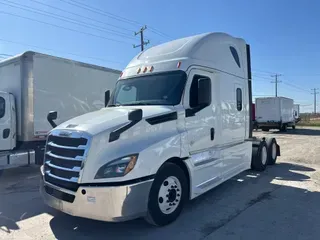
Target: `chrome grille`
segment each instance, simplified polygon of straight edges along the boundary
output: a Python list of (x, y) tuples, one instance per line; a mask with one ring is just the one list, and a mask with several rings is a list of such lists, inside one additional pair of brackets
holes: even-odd
[(81, 167), (86, 156), (90, 141), (89, 135), (85, 133), (76, 131), (68, 131), (56, 130), (52, 131), (48, 137), (47, 142), (45, 156), (45, 163), (44, 167), (45, 175), (45, 181), (56, 186), (73, 191), (77, 191), (78, 187), (78, 180), (80, 176)]

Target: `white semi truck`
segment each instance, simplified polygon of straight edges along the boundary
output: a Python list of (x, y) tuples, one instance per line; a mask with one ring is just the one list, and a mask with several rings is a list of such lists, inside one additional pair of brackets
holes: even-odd
[(277, 129), (282, 131), (286, 131), (288, 127), (292, 127), (292, 129), (295, 129), (294, 105), (294, 100), (289, 98), (283, 97), (266, 97), (262, 98), (256, 98), (255, 102), (256, 114), (256, 121), (258, 128), (264, 131), (268, 131), (271, 129)]
[[(135, 57), (122, 72), (106, 108), (77, 117), (59, 125), (50, 132), (47, 140), (44, 164), (41, 168), (42, 180), (40, 190), (44, 200), (48, 205), (71, 215), (106, 221), (123, 221), (144, 216), (148, 222), (158, 226), (169, 224), (177, 218), (187, 200), (193, 199), (243, 171), (251, 168), (262, 172), (268, 164), (274, 164), (280, 153), (280, 148), (275, 139), (258, 139), (252, 137), (252, 103), (250, 49), (244, 40), (222, 33), (207, 33), (172, 41), (146, 50)], [(51, 112), (48, 117), (53, 121), (57, 112)]]
[(113, 89), (121, 71), (106, 68), (83, 63), (30, 51), (0, 62), (0, 157), (0, 169), (9, 168), (36, 162), (38, 164), (42, 164), (45, 144), (47, 134), (52, 128), (47, 119), (48, 111), (55, 108), (59, 113), (59, 118), (56, 123), (61, 123), (80, 115), (100, 109), (104, 106), (104, 92), (108, 89)]

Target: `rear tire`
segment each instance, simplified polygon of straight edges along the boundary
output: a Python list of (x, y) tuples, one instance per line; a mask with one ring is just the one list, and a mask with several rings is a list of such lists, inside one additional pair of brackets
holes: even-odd
[(287, 130), (287, 126), (288, 125), (284, 124), (282, 125), (280, 130), (284, 132), (288, 131)]
[(269, 138), (267, 139), (266, 140), (267, 147), (268, 153), (268, 159), (267, 164), (270, 165), (274, 165), (276, 163), (277, 157), (277, 144), (275, 139), (273, 138)]
[(251, 167), (253, 170), (260, 171), (264, 171), (266, 168), (268, 161), (268, 150), (267, 145), (265, 141), (261, 141), (260, 144), (254, 145), (253, 144), (252, 151), (252, 156)]
[(183, 171), (180, 167), (173, 163), (165, 163), (159, 170), (155, 178), (150, 191), (149, 195), (148, 206), (148, 210), (147, 215), (145, 219), (149, 223), (156, 226), (163, 226), (169, 224), (177, 219), (181, 212), (184, 204), (188, 198), (188, 182), (186, 177)]

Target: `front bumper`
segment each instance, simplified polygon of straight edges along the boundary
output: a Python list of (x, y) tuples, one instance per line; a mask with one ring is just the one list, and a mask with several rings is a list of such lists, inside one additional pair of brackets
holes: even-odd
[(281, 122), (257, 122), (257, 125), (260, 127), (281, 127)]
[[(149, 192), (153, 181), (153, 179), (129, 185), (110, 187), (79, 187), (76, 193), (74, 192), (54, 186), (45, 182), (41, 177), (40, 192), (46, 204), (69, 215), (111, 222), (118, 222), (125, 221), (141, 217), (146, 215), (147, 209)], [(52, 194), (52, 191), (48, 191), (48, 189), (53, 191), (59, 194)]]

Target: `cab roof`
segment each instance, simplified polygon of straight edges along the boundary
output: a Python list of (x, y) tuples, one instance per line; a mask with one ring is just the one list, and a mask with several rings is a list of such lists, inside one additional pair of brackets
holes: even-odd
[[(129, 68), (141, 66), (165, 63), (172, 61), (176, 62), (181, 61), (185, 68), (191, 65), (196, 65), (205, 66), (234, 74), (243, 77), (247, 78), (247, 67), (246, 42), (242, 39), (233, 37), (229, 34), (218, 32), (213, 32), (211, 33), (206, 33), (183, 38), (171, 41), (148, 49), (134, 57), (127, 67), (127, 70)], [(187, 64), (183, 64), (183, 61), (188, 62)]]

